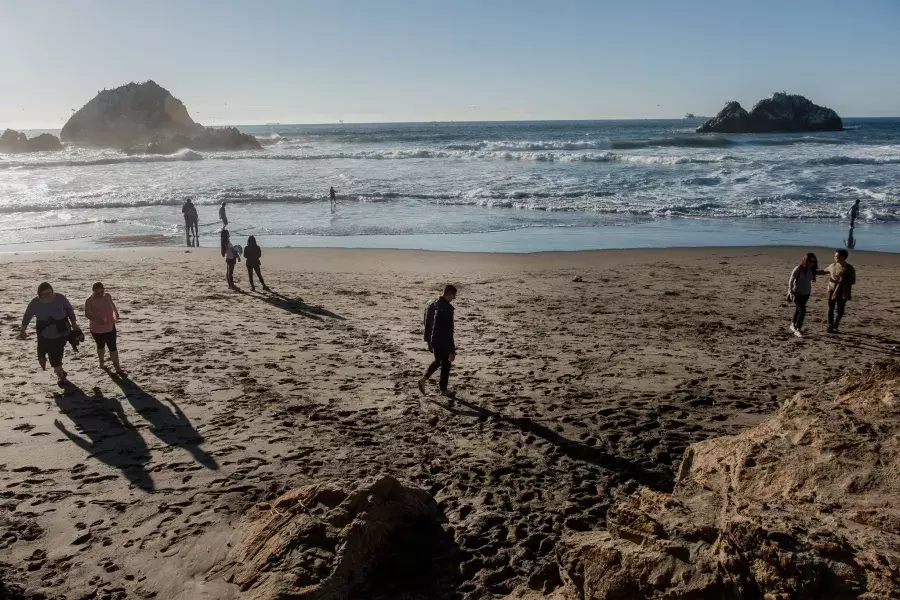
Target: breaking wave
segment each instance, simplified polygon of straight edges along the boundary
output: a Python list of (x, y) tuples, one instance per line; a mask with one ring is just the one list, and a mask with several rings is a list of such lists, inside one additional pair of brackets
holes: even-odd
[(204, 155), (191, 150), (186, 150), (170, 155), (113, 156), (95, 159), (78, 160), (78, 159), (55, 161), (31, 162), (14, 161), (6, 162), (0, 162), (0, 169), (39, 169), (59, 167), (82, 167), (124, 164), (161, 163), (204, 160)]

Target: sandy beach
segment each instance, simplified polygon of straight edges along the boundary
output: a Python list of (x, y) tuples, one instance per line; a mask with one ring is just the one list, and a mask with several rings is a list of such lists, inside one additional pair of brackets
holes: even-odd
[[(235, 269), (240, 292), (229, 292), (218, 249), (172, 249), (0, 254), (0, 318), (4, 323), (0, 346), (0, 556), (5, 579), (45, 598), (229, 599), (241, 597), (229, 574), (245, 521), (257, 504), (299, 485), (387, 473), (427, 490), (437, 501), (457, 548), (460, 565), (449, 597), (504, 597), (523, 585), (553, 556), (556, 542), (565, 532), (601, 529), (614, 494), (642, 485), (668, 492), (686, 445), (756, 425), (792, 393), (900, 353), (900, 254), (852, 252), (858, 280), (839, 336), (825, 334), (825, 277), (814, 285), (804, 340), (794, 338), (787, 329), (793, 309), (785, 300), (788, 275), (806, 248), (694, 248), (507, 255), (324, 249), (263, 250), (262, 271), (274, 294), (250, 293), (243, 264)], [(76, 356), (68, 349), (65, 364), (75, 389), (60, 395), (51, 371), (42, 372), (35, 358), (33, 325), (25, 342), (15, 338), (26, 304), (45, 279), (72, 302), (84, 328), (83, 307), (93, 281), (102, 280), (120, 308), (119, 347), (129, 378), (117, 380), (99, 369), (90, 337)], [(424, 398), (414, 384), (430, 359), (422, 340), (422, 310), (447, 282), (457, 285), (456, 332), (459, 354), (451, 380), (460, 400), (452, 406), (438, 396), (434, 382)], [(814, 249), (824, 266), (834, 250)]]

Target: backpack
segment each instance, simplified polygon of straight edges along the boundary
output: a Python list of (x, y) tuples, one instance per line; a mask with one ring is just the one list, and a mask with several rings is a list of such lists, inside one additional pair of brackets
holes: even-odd
[(438, 304), (438, 300), (432, 300), (427, 306), (425, 310), (424, 323), (424, 340), (428, 345), (430, 349), (431, 346), (431, 341)]

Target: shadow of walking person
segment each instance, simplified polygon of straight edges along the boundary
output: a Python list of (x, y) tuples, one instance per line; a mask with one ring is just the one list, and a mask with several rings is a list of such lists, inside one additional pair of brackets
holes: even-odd
[[(552, 444), (562, 453), (575, 460), (587, 462), (618, 473), (628, 479), (633, 479), (639, 483), (658, 491), (670, 490), (674, 483), (670, 474), (663, 471), (651, 471), (622, 457), (615, 456), (596, 448), (567, 438), (547, 426), (527, 417), (512, 417), (479, 405), (471, 401), (455, 396), (453, 400), (478, 414), (480, 418), (486, 419), (490, 418), (541, 438)], [(453, 412), (453, 407), (448, 404), (445, 408)]]
[(297, 298), (290, 298), (277, 292), (270, 292), (263, 294), (238, 290), (241, 294), (257, 298), (275, 307), (297, 315), (316, 320), (320, 320), (324, 317), (342, 321), (346, 319), (340, 315), (321, 307), (308, 304), (301, 299)]
[(146, 442), (134, 426), (128, 421), (121, 405), (117, 400), (104, 397), (97, 388), (90, 397), (76, 385), (70, 383), (65, 392), (54, 393), (55, 401), (61, 412), (71, 420), (77, 433), (70, 432), (62, 421), (57, 419), (53, 423), (67, 438), (87, 452), (91, 457), (120, 470), (125, 477), (136, 487), (149, 492), (154, 490), (154, 482), (145, 467), (149, 460), (149, 452)]
[(129, 378), (120, 376), (110, 372), (110, 377), (121, 389), (132, 406), (149, 424), (152, 433), (167, 446), (180, 447), (188, 451), (198, 463), (211, 470), (217, 470), (219, 466), (213, 457), (206, 453), (200, 446), (204, 439), (172, 399), (166, 404), (144, 390), (135, 382)]

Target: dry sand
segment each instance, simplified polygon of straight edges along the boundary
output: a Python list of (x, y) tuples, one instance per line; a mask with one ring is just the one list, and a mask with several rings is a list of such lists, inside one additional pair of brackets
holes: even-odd
[[(840, 336), (825, 335), (825, 280), (815, 283), (803, 341), (786, 330), (792, 310), (784, 301), (788, 274), (805, 249), (733, 248), (506, 255), (336, 250), (264, 250), (263, 272), (276, 295), (248, 293), (244, 265), (236, 267), (241, 294), (226, 289), (223, 260), (214, 249), (0, 255), (3, 335), (0, 341), (0, 558), (26, 588), (52, 598), (237, 598), (220, 565), (240, 541), (241, 518), (256, 503), (291, 487), (339, 477), (353, 478), (385, 472), (422, 486), (437, 498), (461, 552), (459, 592), (465, 596), (505, 595), (546, 561), (563, 531), (602, 528), (613, 490), (641, 483), (667, 491), (686, 445), (754, 425), (792, 392), (900, 352), (900, 254), (852, 253), (859, 280)], [(91, 342), (65, 361), (76, 391), (60, 396), (50, 371), (41, 372), (35, 358), (33, 325), (27, 343), (14, 339), (25, 306), (42, 279), (72, 300), (79, 315), (94, 280), (102, 280), (120, 308), (119, 345), (130, 379), (117, 381), (99, 369)], [(453, 376), (461, 401), (451, 408), (435, 392), (422, 399), (414, 384), (429, 359), (421, 338), (421, 310), (448, 280), (458, 285), (457, 340), (460, 350)], [(818, 255), (826, 264), (832, 251), (820, 248)]]

